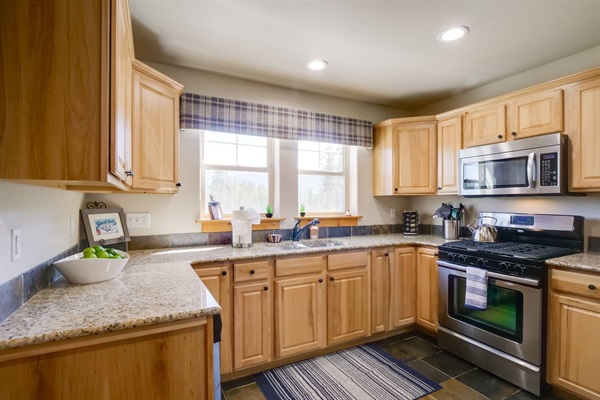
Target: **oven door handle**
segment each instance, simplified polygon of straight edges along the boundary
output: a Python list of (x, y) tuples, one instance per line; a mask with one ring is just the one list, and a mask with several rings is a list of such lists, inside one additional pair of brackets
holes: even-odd
[[(516, 283), (532, 286), (539, 287), (540, 285), (540, 280), (535, 279), (525, 278), (515, 276), (496, 273), (488, 271), (487, 273), (488, 277), (500, 280)], [(445, 262), (447, 261), (438, 260), (437, 263), (438, 266), (444, 267), (467, 273), (467, 268), (461, 265)]]
[(535, 188), (536, 186), (536, 177), (537, 171), (536, 158), (536, 153), (533, 152), (528, 155), (527, 170), (527, 176), (529, 183), (529, 187), (531, 188)]

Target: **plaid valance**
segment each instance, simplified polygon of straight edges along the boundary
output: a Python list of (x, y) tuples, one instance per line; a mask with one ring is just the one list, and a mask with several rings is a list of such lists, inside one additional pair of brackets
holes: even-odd
[(235, 100), (204, 96), (185, 92), (181, 97), (180, 104), (180, 129), (197, 129), (250, 135), (284, 139), (317, 141), (368, 147), (372, 147), (372, 122), (343, 117), (322, 114)]

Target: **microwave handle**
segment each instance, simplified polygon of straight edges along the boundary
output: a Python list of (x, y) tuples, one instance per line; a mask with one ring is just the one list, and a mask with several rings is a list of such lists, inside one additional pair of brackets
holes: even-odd
[(529, 183), (530, 181), (529, 187), (532, 188), (536, 187), (536, 171), (537, 173), (536, 157), (535, 159), (536, 154), (532, 152), (528, 155), (527, 170), (527, 176)]

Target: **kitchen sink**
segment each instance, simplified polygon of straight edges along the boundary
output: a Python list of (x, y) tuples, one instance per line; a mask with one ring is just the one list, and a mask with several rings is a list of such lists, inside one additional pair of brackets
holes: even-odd
[(327, 240), (313, 240), (311, 241), (293, 242), (284, 245), (279, 248), (285, 250), (296, 250), (310, 248), (322, 248), (337, 247), (345, 245), (345, 243), (341, 241)]

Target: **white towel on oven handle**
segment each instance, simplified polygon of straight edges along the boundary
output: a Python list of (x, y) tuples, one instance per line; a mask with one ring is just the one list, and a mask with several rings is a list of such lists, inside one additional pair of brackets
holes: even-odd
[(465, 307), (473, 309), (483, 310), (487, 310), (487, 271), (485, 270), (473, 267), (467, 267), (466, 289), (465, 298)]

